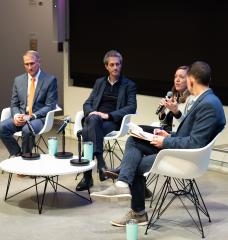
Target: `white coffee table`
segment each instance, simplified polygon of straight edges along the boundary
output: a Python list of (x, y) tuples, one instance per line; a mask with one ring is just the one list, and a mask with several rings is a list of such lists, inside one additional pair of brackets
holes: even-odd
[[(48, 183), (50, 183), (56, 193), (57, 190), (57, 185), (73, 193), (80, 197), (92, 202), (90, 195), (90, 191), (88, 188), (89, 199), (77, 193), (62, 185), (58, 181), (58, 176), (64, 175), (75, 174), (81, 173), (92, 169), (96, 166), (95, 161), (90, 161), (89, 166), (73, 166), (69, 163), (71, 159), (58, 159), (48, 154), (41, 154), (40, 159), (36, 160), (24, 160), (20, 157), (11, 158), (5, 160), (0, 163), (0, 168), (4, 171), (9, 173), (9, 176), (6, 191), (5, 197), (5, 201), (10, 198), (23, 192), (33, 187), (37, 188), (36, 189), (36, 194), (39, 214), (41, 215), (47, 186)], [(8, 196), (9, 189), (13, 173), (14, 174), (19, 174), (33, 176), (34, 178), (35, 184), (26, 188), (21, 191), (14, 194), (10, 196)], [(41, 200), (40, 202), (39, 195), (37, 185), (43, 183), (44, 181), (44, 188)], [(38, 177), (42, 177), (42, 180), (38, 181), (37, 180)], [(76, 156), (72, 157), (76, 159)]]

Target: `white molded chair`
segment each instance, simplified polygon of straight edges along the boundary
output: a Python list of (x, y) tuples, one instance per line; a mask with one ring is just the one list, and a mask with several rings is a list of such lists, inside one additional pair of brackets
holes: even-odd
[(149, 125), (153, 127), (160, 128), (161, 126), (161, 122), (160, 121), (156, 121), (154, 122), (153, 122)]
[[(1, 122), (11, 117), (11, 111), (10, 107), (6, 107), (8, 108), (4, 108), (1, 113)], [(14, 133), (14, 136), (17, 137), (17, 141), (19, 141), (19, 139), (22, 135), (21, 131)]]
[[(45, 153), (45, 152), (40, 146), (41, 139), (47, 148), (48, 148), (47, 144), (42, 134), (49, 132), (52, 129), (54, 121), (54, 116), (55, 112), (61, 111), (62, 109), (57, 105), (56, 104), (56, 109), (49, 111), (46, 116), (44, 125), (43, 127), (38, 134), (37, 133), (38, 138), (35, 145), (35, 150), (37, 153), (38, 149), (43, 153)], [(3, 109), (1, 115), (1, 121), (3, 121), (11, 117), (11, 112), (9, 107)], [(18, 132), (17, 132), (13, 135), (17, 137), (17, 142), (22, 136), (22, 132), (20, 131)]]
[(48, 150), (48, 146), (42, 134), (49, 132), (52, 129), (54, 121), (54, 116), (56, 112), (62, 111), (62, 107), (61, 109), (57, 104), (55, 109), (48, 112), (46, 116), (44, 125), (43, 127), (37, 135), (39, 136), (36, 142), (36, 148), (40, 149), (40, 151), (44, 152), (42, 153), (46, 153), (41, 149), (40, 144), (41, 140), (42, 140)]
[[(107, 134), (104, 138), (105, 143), (104, 152), (106, 152), (104, 159), (106, 159), (107, 155), (109, 155), (110, 167), (113, 168), (114, 168), (114, 155), (120, 162), (121, 160), (121, 159), (115, 151), (115, 150), (117, 146), (122, 154), (123, 154), (123, 151), (118, 141), (119, 138), (124, 136), (127, 135), (129, 129), (128, 124), (130, 121), (132, 115), (135, 115), (133, 114), (128, 114), (124, 116), (122, 120), (120, 130), (117, 131), (113, 131)], [(82, 129), (82, 123), (81, 123), (83, 116), (84, 118), (84, 113), (83, 111), (79, 111), (78, 113), (77, 111), (75, 118), (74, 131), (74, 135), (77, 136), (77, 132)], [(114, 143), (110, 144), (113, 139)]]
[(4, 108), (1, 113), (1, 122), (11, 117), (11, 114), (10, 107), (6, 108)]
[[(184, 207), (189, 214), (196, 226), (202, 235), (202, 238), (204, 238), (204, 233), (200, 215), (202, 212), (208, 219), (210, 223), (211, 221), (209, 214), (199, 189), (196, 183), (195, 179), (203, 175), (207, 171), (209, 163), (211, 151), (214, 143), (219, 135), (219, 133), (209, 144), (202, 148), (194, 149), (166, 149), (162, 150), (158, 153), (153, 165), (149, 172), (145, 173), (144, 176), (147, 176), (152, 173), (157, 175), (164, 176), (165, 180), (158, 194), (158, 199), (157, 199), (153, 210), (152, 215), (148, 223), (145, 234), (147, 234), (148, 229), (152, 227), (154, 224), (168, 208), (177, 197), (181, 202)], [(186, 197), (189, 201), (193, 203), (197, 215), (194, 219), (188, 208), (186, 202), (181, 198)], [(171, 195), (171, 198), (167, 197)]]
[(79, 111), (76, 113), (74, 127), (73, 131), (75, 136), (77, 136), (77, 132), (80, 130), (82, 130), (82, 120), (84, 116), (84, 112), (83, 111)]
[[(129, 128), (128, 124), (129, 124), (131, 120), (131, 116), (135, 115), (133, 114), (128, 114), (124, 116), (122, 120), (120, 130), (116, 131), (113, 131), (107, 134), (104, 138), (105, 142), (106, 142), (104, 150), (106, 153), (104, 157), (106, 159), (107, 156), (109, 156), (109, 160), (111, 169), (114, 169), (114, 165), (115, 157), (121, 162), (123, 155), (123, 151), (118, 141), (118, 139), (127, 135), (129, 130)], [(121, 153), (121, 157), (116, 153), (118, 152), (114, 150), (117, 148), (118, 148)]]

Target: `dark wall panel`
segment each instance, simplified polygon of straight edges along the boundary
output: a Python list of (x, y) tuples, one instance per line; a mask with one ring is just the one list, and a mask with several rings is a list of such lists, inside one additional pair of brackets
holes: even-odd
[(96, 77), (103, 75), (105, 71), (102, 61), (105, 52), (111, 49), (115, 49), (121, 52), (124, 58), (123, 73), (137, 82), (138, 92), (142, 94), (157, 96), (162, 96), (171, 88), (175, 69), (181, 65), (187, 65), (197, 60), (202, 60), (207, 62), (211, 65), (213, 73), (212, 87), (222, 100), (224, 104), (228, 105), (228, 98), (225, 97), (228, 90), (228, 82), (226, 79), (226, 60), (228, 51), (227, 42), (228, 3), (216, 1), (171, 1), (168, 3), (165, 1), (124, 1), (117, 0), (113, 2), (98, 0), (89, 1), (87, 0), (70, 0), (70, 74), (77, 86), (92, 87)]

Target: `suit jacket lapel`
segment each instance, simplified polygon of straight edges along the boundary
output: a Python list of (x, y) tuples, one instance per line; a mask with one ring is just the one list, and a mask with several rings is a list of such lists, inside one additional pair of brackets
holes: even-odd
[(21, 87), (22, 87), (22, 92), (21, 93), (24, 99), (23, 100), (25, 104), (25, 108), (26, 108), (28, 93), (28, 76), (26, 73), (24, 76), (24, 82)]
[(123, 97), (125, 96), (126, 92), (125, 90), (127, 85), (126, 86), (125, 81), (123, 77), (121, 80), (121, 84), (119, 88), (119, 92), (117, 100), (117, 109), (121, 109), (120, 108), (122, 101)]
[(42, 71), (41, 70), (39, 77), (35, 92), (35, 97), (34, 95), (33, 104), (35, 102), (38, 96), (38, 94), (45, 80), (43, 75), (44, 75)]
[(212, 92), (212, 90), (210, 89), (208, 90), (201, 95), (196, 101), (190, 109), (186, 116), (184, 117), (179, 126), (177, 130), (178, 132), (178, 130), (181, 126), (185, 120), (197, 106), (203, 99), (206, 95)]
[(106, 84), (106, 79), (105, 77), (100, 87), (99, 94), (97, 100), (95, 109), (97, 110), (98, 106), (99, 106), (101, 99), (103, 95)]
[(205, 92), (198, 98), (190, 109), (187, 115), (191, 113), (196, 107), (203, 99), (206, 95), (212, 92), (212, 90), (210, 89)]

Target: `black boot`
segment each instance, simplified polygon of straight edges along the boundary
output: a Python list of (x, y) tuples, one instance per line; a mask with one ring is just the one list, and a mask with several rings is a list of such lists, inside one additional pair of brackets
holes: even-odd
[(88, 190), (91, 186), (92, 188), (93, 184), (92, 171), (89, 171), (85, 172), (83, 177), (79, 183), (76, 187), (76, 191), (81, 191)]
[(99, 175), (99, 177), (100, 181), (104, 181), (108, 179), (108, 175), (107, 177), (104, 173), (107, 167), (106, 166), (105, 162), (103, 158), (103, 154), (96, 153), (95, 155), (97, 160), (98, 166), (97, 164)]
[(99, 168), (99, 177), (100, 181), (104, 181), (108, 179), (109, 178), (105, 173), (106, 169), (105, 168), (101, 168), (100, 170)]
[(146, 185), (145, 187), (145, 199), (150, 199), (152, 197), (152, 193), (149, 188), (148, 189)]

